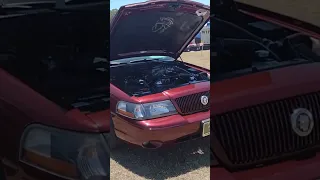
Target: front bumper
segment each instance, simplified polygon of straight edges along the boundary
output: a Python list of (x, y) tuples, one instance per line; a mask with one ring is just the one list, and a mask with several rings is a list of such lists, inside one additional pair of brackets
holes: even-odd
[(142, 121), (137, 121), (128, 119), (115, 115), (112, 118), (114, 124), (115, 132), (117, 137), (129, 143), (141, 146), (147, 148), (157, 148), (161, 146), (166, 144), (177, 143), (183, 142), (191, 139), (202, 138), (202, 130), (201, 121), (210, 119), (210, 111), (206, 111), (184, 116), (178, 115), (174, 115), (150, 120)]
[(318, 153), (316, 157), (307, 160), (299, 161), (288, 161), (264, 167), (252, 169), (244, 171), (234, 172), (232, 173), (223, 168), (219, 167), (212, 167), (210, 172), (211, 174), (211, 180), (320, 180), (320, 153)]

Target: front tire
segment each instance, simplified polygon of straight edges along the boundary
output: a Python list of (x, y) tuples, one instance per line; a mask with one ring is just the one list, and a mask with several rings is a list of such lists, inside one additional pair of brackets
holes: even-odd
[(110, 150), (115, 149), (121, 146), (122, 145), (122, 141), (117, 137), (115, 132), (113, 120), (111, 118), (110, 120), (110, 131), (108, 135), (107, 136), (107, 140)]

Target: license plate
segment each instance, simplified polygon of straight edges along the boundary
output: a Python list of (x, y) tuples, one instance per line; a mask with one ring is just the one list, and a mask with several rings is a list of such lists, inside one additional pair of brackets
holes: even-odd
[(210, 135), (210, 119), (205, 119), (207, 120), (203, 120), (202, 123), (202, 137), (205, 137)]

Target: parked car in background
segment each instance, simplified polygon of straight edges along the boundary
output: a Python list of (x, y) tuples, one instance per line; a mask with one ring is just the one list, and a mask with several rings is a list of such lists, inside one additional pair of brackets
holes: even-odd
[(319, 179), (320, 175), (319, 167), (320, 163), (319, 147), (320, 143), (320, 115), (319, 106), (320, 98), (319, 94), (320, 86), (320, 57), (317, 51), (319, 47), (320, 29), (312, 25), (278, 14), (240, 3), (235, 3), (231, 0), (221, 0), (211, 5), (212, 21), (214, 25), (211, 29), (212, 40), (211, 80), (211, 148), (212, 152), (211, 161), (211, 177), (215, 180), (250, 180), (254, 179), (283, 180), (312, 180)]
[(195, 40), (194, 40), (185, 48), (185, 52), (193, 51), (197, 51), (201, 50), (200, 44), (198, 43), (199, 44), (195, 43)]
[(36, 180), (67, 179), (79, 179), (88, 180), (109, 179), (109, 150), (105, 135), (109, 130), (109, 95), (108, 72), (109, 64), (106, 59), (105, 48), (106, 42), (109, 37), (105, 34), (109, 29), (109, 17), (105, 15), (105, 9), (109, 8), (109, 3), (94, 1), (90, 3), (83, 4), (78, 1), (69, 1), (65, 5), (54, 1), (48, 2), (16, 0), (14, 4), (9, 0), (1, 5), (0, 30), (1, 34), (0, 51), (0, 140), (2, 144), (0, 151), (0, 180), (21, 179)]
[[(120, 8), (111, 24), (110, 41), (110, 51), (111, 55), (110, 62), (110, 94), (111, 128), (109, 136), (111, 147), (116, 148), (121, 141), (151, 149), (159, 148), (165, 145), (178, 143), (193, 139), (207, 137), (210, 133), (210, 123), (209, 119), (210, 113), (209, 106), (210, 72), (206, 69), (177, 60), (187, 46), (209, 19), (210, 7), (196, 2), (184, 0), (174, 1), (159, 0), (143, 2), (124, 6)], [(121, 43), (126, 41), (126, 47)]]

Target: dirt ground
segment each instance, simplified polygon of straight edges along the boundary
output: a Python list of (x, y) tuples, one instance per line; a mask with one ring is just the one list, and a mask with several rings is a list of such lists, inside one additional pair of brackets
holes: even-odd
[(210, 69), (210, 51), (208, 50), (204, 50), (206, 51), (198, 51), (190, 52), (186, 52), (181, 55), (182, 60), (185, 62), (186, 62), (197, 65), (197, 66), (204, 67), (208, 69)]
[[(210, 159), (209, 138), (204, 139), (191, 141), (162, 149), (154, 150), (148, 150), (138, 147), (134, 147), (126, 145), (125, 146), (111, 152), (110, 165), (111, 179), (130, 180), (143, 180), (147, 179), (158, 180), (162, 180), (166, 179), (171, 180), (210, 180)], [(210, 67), (209, 51), (205, 51), (201, 52), (186, 52), (182, 54), (183, 61), (195, 64), (209, 69)]]
[(200, 140), (196, 140), (161, 149), (155, 150), (147, 150), (139, 147), (125, 146), (111, 152), (110, 167), (111, 175), (111, 179), (130, 180), (146, 180), (144, 179), (161, 180), (167, 179), (170, 180), (210, 180), (210, 158), (209, 139), (202, 139)]
[(320, 1), (318, 0), (235, 0), (237, 1), (245, 3), (259, 7), (266, 9), (295, 18), (301, 20), (320, 26)]

